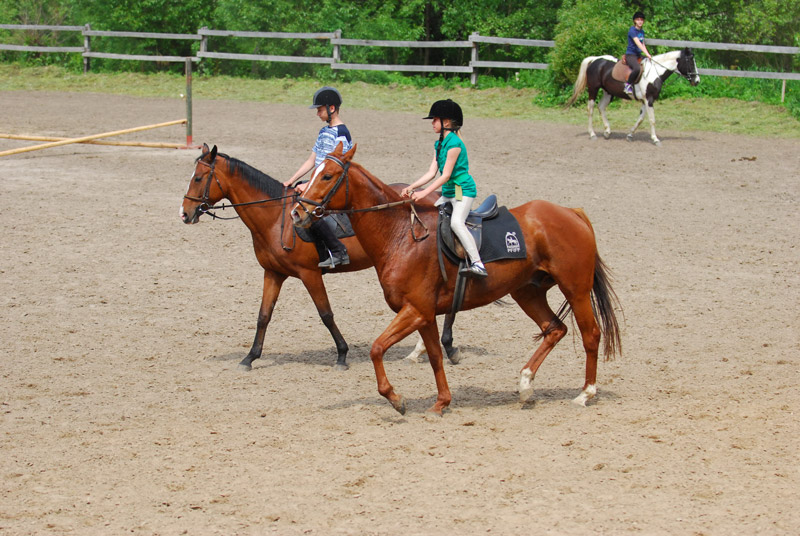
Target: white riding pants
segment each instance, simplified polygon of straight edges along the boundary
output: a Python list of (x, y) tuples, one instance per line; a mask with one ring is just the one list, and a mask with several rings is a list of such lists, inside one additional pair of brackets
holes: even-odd
[(474, 198), (465, 196), (460, 200), (453, 198), (442, 196), (435, 204), (438, 206), (448, 201), (452, 205), (451, 228), (455, 234), (459, 239), (467, 254), (469, 259), (472, 263), (481, 261), (480, 255), (476, 244), (473, 237), (466, 227), (465, 221), (473, 204)]

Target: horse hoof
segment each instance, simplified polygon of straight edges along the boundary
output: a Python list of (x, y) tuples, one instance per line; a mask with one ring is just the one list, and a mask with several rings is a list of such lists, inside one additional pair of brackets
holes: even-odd
[(592, 141), (596, 141), (597, 139), (597, 138), (596, 134), (592, 133), (591, 135), (590, 133), (590, 140)]
[(532, 396), (534, 392), (533, 383), (533, 375), (530, 369), (526, 369), (521, 372), (519, 387), (519, 395), (520, 403), (524, 403), (528, 401)]
[(604, 139), (608, 140), (609, 139), (610, 139), (611, 132), (604, 132), (603, 135)]
[(405, 357), (404, 360), (406, 363), (413, 364), (417, 364), (422, 362), (421, 356), (420, 356), (412, 354), (410, 355)]
[(240, 363), (238, 366), (238, 370), (246, 372), (250, 372), (252, 370), (252, 366), (250, 364)]
[(633, 136), (632, 134), (628, 134), (626, 137), (626, 140), (629, 142), (633, 142)]
[(658, 140), (654, 141), (653, 140), (653, 144), (658, 147), (662, 146), (661, 145), (661, 142)]
[(590, 385), (579, 394), (572, 402), (580, 406), (585, 407), (588, 401), (595, 397), (596, 391), (596, 385)]
[(454, 365), (459, 363), (461, 360), (460, 349), (456, 347), (457, 348), (453, 348), (447, 353), (450, 363)]
[(345, 363), (336, 363), (332, 368), (336, 371), (345, 371), (349, 370), (349, 366)]
[(406, 407), (404, 397), (398, 396), (397, 400), (392, 400), (391, 403), (395, 410), (401, 414), (404, 415), (406, 411)]

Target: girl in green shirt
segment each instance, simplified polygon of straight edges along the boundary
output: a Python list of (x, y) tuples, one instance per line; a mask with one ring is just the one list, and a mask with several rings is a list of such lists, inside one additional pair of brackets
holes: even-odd
[[(437, 101), (433, 104), (427, 117), (422, 119), (432, 119), (432, 126), (435, 133), (439, 134), (439, 140), (434, 144), (435, 152), (429, 170), (416, 181), (401, 191), (402, 195), (417, 201), (442, 187), (442, 195), (435, 206), (448, 202), (452, 204), (451, 228), (466, 250), (469, 262), (462, 272), (486, 278), (487, 273), (472, 235), (466, 228), (465, 221), (477, 193), (475, 181), (469, 173), (469, 165), (466, 146), (458, 134), (463, 123), (463, 116), (460, 106), (451, 99)], [(421, 187), (436, 177), (438, 171), (441, 175), (423, 190), (414, 192), (415, 188)]]

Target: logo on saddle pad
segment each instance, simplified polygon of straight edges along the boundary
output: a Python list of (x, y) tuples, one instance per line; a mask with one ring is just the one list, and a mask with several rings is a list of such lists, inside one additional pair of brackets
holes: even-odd
[(507, 232), (505, 236), (506, 249), (508, 253), (515, 253), (520, 251), (520, 243), (516, 235), (516, 232)]

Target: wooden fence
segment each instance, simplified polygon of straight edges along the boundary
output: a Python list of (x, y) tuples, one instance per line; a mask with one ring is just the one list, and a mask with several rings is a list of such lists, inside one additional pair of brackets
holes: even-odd
[[(432, 73), (447, 73), (470, 74), (471, 84), (476, 85), (479, 70), (492, 68), (513, 69), (547, 69), (549, 64), (541, 63), (502, 61), (484, 61), (479, 59), (480, 46), (503, 45), (530, 47), (555, 47), (555, 41), (482, 36), (475, 32), (465, 41), (410, 41), (388, 40), (343, 39), (341, 30), (330, 33), (255, 32), (200, 29), (197, 34), (148, 33), (92, 30), (88, 24), (84, 26), (4, 25), (0, 29), (20, 31), (31, 30), (45, 30), (65, 32), (80, 32), (84, 40), (84, 47), (56, 47), (12, 45), (0, 43), (0, 50), (30, 52), (55, 52), (80, 53), (84, 61), (84, 72), (90, 71), (90, 58), (166, 62), (197, 62), (204, 58), (228, 60), (296, 63), (329, 65), (332, 70), (363, 70)], [(341, 47), (376, 47), (399, 48), (471, 48), (471, 57), (467, 65), (406, 65), (347, 63), (341, 61)], [(209, 37), (273, 39), (290, 39), (327, 41), (332, 47), (332, 56), (291, 56), (248, 54), (209, 50)], [(199, 50), (196, 56), (188, 57), (105, 53), (91, 49), (91, 37), (145, 38), (200, 41)], [(721, 50), (793, 55), (800, 54), (800, 47), (792, 47), (649, 39), (648, 44), (711, 50)], [(709, 76), (740, 77), (783, 80), (783, 93), (787, 80), (800, 81), (800, 73), (708, 69), (700, 68), (698, 73)]]

